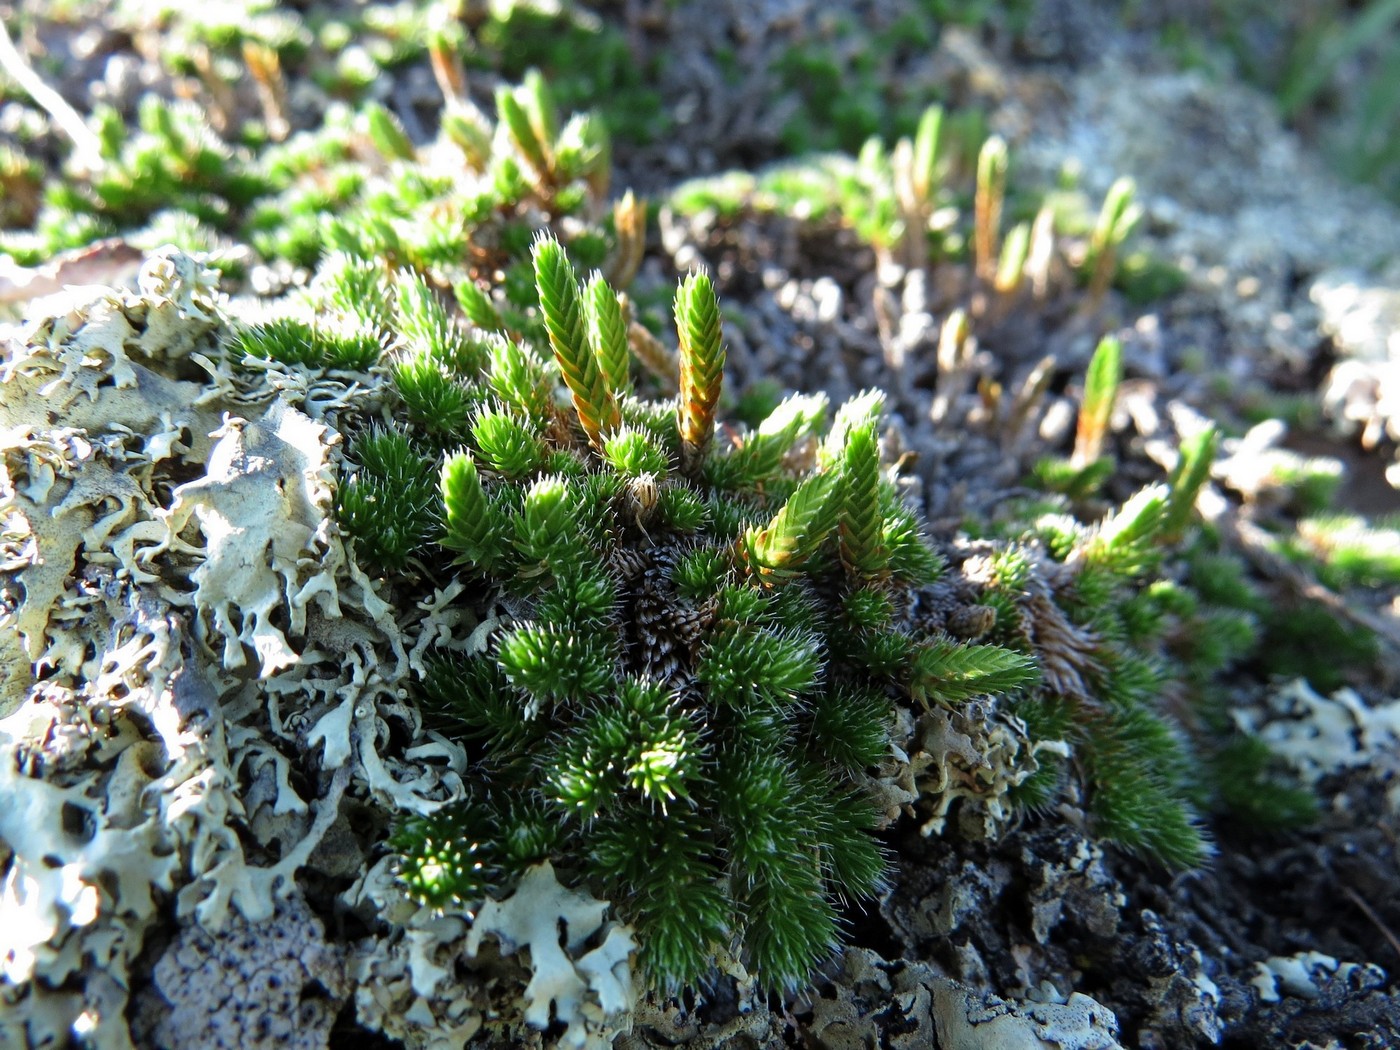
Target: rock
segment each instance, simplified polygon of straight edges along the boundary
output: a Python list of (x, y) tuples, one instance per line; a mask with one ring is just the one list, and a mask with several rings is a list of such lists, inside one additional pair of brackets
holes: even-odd
[(298, 895), (281, 903), (273, 917), (256, 923), (237, 916), (214, 935), (196, 926), (185, 926), (155, 963), (152, 985), (135, 1000), (133, 1029), (139, 1041), (157, 1050), (179, 1050), (195, 1046), (218, 1050), (320, 1050), (329, 1044), (330, 1030), (349, 992), (343, 949), (325, 942), (324, 926)]

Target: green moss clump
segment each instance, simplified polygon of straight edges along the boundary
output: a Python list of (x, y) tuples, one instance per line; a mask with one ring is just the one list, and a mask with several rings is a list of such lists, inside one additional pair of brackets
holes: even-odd
[[(767, 988), (798, 986), (839, 941), (838, 900), (872, 895), (884, 884), (885, 856), (873, 832), (880, 822), (864, 772), (887, 754), (896, 705), (912, 698), (931, 705), (1023, 688), (1036, 678), (1028, 656), (898, 627), (914, 589), (942, 570), (880, 471), (875, 435), (882, 400), (872, 394), (850, 401), (827, 426), (824, 398), (789, 398), (752, 430), (721, 442), (714, 425), (724, 358), (718, 303), (706, 276), (687, 277), (676, 297), (680, 405), (641, 402), (633, 394), (626, 348), (610, 322), (613, 292), (598, 280), (583, 285), (561, 245), (548, 237), (533, 244), (532, 259), (542, 322), (533, 341), (502, 340), (484, 357), (436, 353), (417, 387), (398, 382), (416, 437), (375, 431), (352, 443), (339, 520), (363, 557), (405, 588), (452, 571), (511, 596), (512, 617), (481, 652), (433, 657), (421, 686), (427, 708), (470, 743), (475, 781), (469, 798), (431, 817), (406, 820), (394, 836), (406, 887), (422, 902), (447, 907), (505, 890), (528, 864), (547, 858), (607, 898), (637, 927), (644, 970), (658, 986), (673, 988), (701, 981), (721, 949), (735, 944)], [(467, 408), (459, 426), (438, 426), (412, 400), (432, 385), (459, 393)], [(398, 342), (410, 341), (420, 289), (407, 274), (398, 278)], [(568, 395), (567, 406), (547, 397), (545, 353)], [(427, 474), (437, 479), (433, 500), (423, 499)]]
[[(99, 239), (121, 235), (142, 247), (172, 242), (186, 251), (212, 251), (215, 265), (236, 278), (256, 260), (311, 268), (333, 250), (412, 268), (444, 282), (492, 277), (523, 257), (534, 230), (544, 222), (571, 216), (570, 248), (588, 267), (603, 266), (612, 242), (603, 232), (611, 149), (600, 118), (580, 111), (563, 121), (551, 87), (498, 36), (512, 16), (491, 14), (470, 48), (461, 23), (434, 28), (428, 7), (372, 3), (330, 19), (322, 12), (249, 11), (236, 20), (226, 11), (169, 11), (161, 29), (171, 46), (162, 52), (171, 76), (196, 78), (213, 101), (207, 108), (147, 94), (131, 129), (113, 109), (98, 108), (90, 120), (101, 155), (91, 169), (49, 179), (36, 164), (0, 155), (0, 248), (22, 265), (35, 265)], [(541, 17), (535, 37), (541, 59), (567, 57), (584, 81), (565, 80), (564, 112), (609, 97), (607, 85), (637, 80), (618, 34), (560, 16)], [(427, 58), (439, 74), (446, 100), (435, 140), (368, 97), (367, 88), (388, 69)], [(524, 83), (497, 92), (498, 126), (450, 83), (465, 60), (508, 69)], [(310, 74), (332, 96), (317, 127), (293, 132), (286, 109), (287, 78)], [(265, 105), (257, 113), (240, 108), (232, 82), (255, 81)], [(527, 267), (503, 288), (524, 298), (509, 322), (534, 305)], [(222, 251), (242, 243), (255, 251), (222, 258)], [(658, 109), (641, 98), (639, 113)]]

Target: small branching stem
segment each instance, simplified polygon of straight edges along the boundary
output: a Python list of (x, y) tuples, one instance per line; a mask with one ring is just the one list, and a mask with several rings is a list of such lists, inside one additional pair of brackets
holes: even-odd
[(1105, 337), (1100, 343), (1090, 363), (1086, 376), (1084, 397), (1079, 412), (1075, 443), (1070, 465), (1077, 470), (1082, 470), (1098, 459), (1102, 452), (1123, 370), (1121, 342), (1111, 337)]
[(273, 47), (247, 39), (242, 46), (244, 61), (253, 80), (269, 138), (276, 142), (284, 141), (290, 133), (291, 125), (287, 115), (287, 88), (277, 51)]
[(604, 437), (621, 426), (621, 416), (617, 401), (589, 344), (577, 276), (562, 246), (550, 237), (536, 242), (533, 250), (537, 287), (550, 343), (572, 396), (580, 422), (592, 445), (601, 449)]
[(1008, 161), (1008, 153), (1005, 141), (997, 136), (991, 136), (983, 146), (979, 155), (974, 207), (975, 212), (974, 225), (975, 271), (979, 279), (987, 283), (994, 282), (997, 268), (999, 231), (1004, 201)]
[(637, 198), (629, 189), (613, 206), (613, 214), (616, 237), (616, 247), (605, 268), (605, 276), (609, 284), (616, 289), (625, 289), (630, 286), (640, 268), (645, 249), (647, 211), (645, 203)]
[(694, 475), (713, 437), (715, 414), (721, 389), (726, 356), (723, 345), (719, 307), (712, 283), (706, 273), (690, 274), (682, 282), (676, 294), (674, 311), (679, 340), (680, 396), (678, 407), (678, 425), (681, 442), (681, 469), (683, 473)]

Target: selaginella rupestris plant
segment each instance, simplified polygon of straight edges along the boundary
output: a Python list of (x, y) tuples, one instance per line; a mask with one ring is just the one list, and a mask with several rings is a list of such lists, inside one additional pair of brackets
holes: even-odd
[[(1220, 680), (1221, 671), (1248, 655), (1258, 642), (1258, 626), (1246, 598), (1228, 593), (1245, 586), (1226, 559), (1214, 559), (1204, 589), (1200, 572), (1169, 564), (1202, 543), (1199, 536), (1188, 537), (1193, 505), (1209, 477), (1217, 446), (1216, 428), (1208, 425), (1180, 442), (1176, 466), (1165, 482), (1149, 484), (1116, 508), (1108, 508), (1100, 491), (1118, 467), (1107, 447), (1111, 414), (1122, 373), (1122, 346), (1106, 337), (1088, 365), (1072, 454), (1066, 458), (1046, 457), (1035, 466), (1035, 478), (1050, 494), (1006, 501), (994, 522), (968, 523), (970, 531), (987, 531), (1009, 540), (972, 572), (982, 587), (981, 600), (997, 613), (988, 639), (1034, 654), (1043, 676), (1039, 687), (1009, 702), (1033, 739), (1068, 741), (1087, 790), (1085, 805), (1097, 834), (1179, 870), (1200, 865), (1213, 850), (1198, 815), (1204, 811), (1229, 811), (1262, 828), (1305, 822), (1314, 807), (1309, 795), (1281, 775), (1263, 742), (1232, 730), (1231, 695)], [(1013, 791), (1022, 805), (1044, 805), (1053, 800), (1062, 769), (1048, 759)]]
[[(699, 981), (722, 951), (735, 951), (770, 989), (798, 985), (840, 939), (839, 899), (868, 896), (881, 887), (885, 865), (864, 771), (887, 754), (895, 704), (1015, 690), (1036, 677), (1031, 659), (999, 647), (963, 645), (907, 627), (911, 592), (943, 568), (880, 469), (877, 430), (882, 398), (868, 393), (842, 406), (823, 436), (824, 397), (790, 397), (752, 432), (715, 428), (724, 359), (718, 304), (707, 276), (685, 278), (675, 296), (680, 394), (674, 402), (647, 402), (632, 395), (627, 329), (616, 293), (598, 276), (581, 284), (560, 243), (542, 237), (532, 256), (547, 347), (498, 337), (479, 353), (442, 357), (413, 390), (422, 402), (452, 402), (452, 425), (369, 431), (351, 444), (352, 474), (339, 492), (340, 521), (364, 555), (403, 580), (455, 571), (510, 611), (481, 652), (433, 658), (422, 683), (426, 704), (469, 741), (472, 781), (462, 802), (403, 823), (392, 840), (409, 893), (433, 906), (468, 908), (487, 893), (507, 891), (526, 866), (544, 860), (608, 898), (637, 929), (643, 967), (655, 985), (672, 989)], [(429, 337), (413, 319), (433, 310), (422, 285), (409, 279), (399, 289), (398, 315), (409, 345)]]

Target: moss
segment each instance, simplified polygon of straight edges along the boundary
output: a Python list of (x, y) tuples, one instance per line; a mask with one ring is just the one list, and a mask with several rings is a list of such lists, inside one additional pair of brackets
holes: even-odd
[(547, 72), (560, 105), (569, 110), (597, 106), (616, 136), (638, 144), (654, 141), (663, 136), (669, 121), (654, 85), (654, 73), (639, 66), (622, 35), (614, 28), (570, 12), (554, 13), (515, 3), (500, 13), (494, 9), (475, 34), (484, 50), (468, 59), (476, 64), (497, 64), (508, 77), (520, 77), (532, 66)]
[[(724, 354), (717, 301), (706, 277), (689, 277), (675, 297), (681, 410), (622, 418), (633, 397), (625, 356), (616, 364), (606, 309), (613, 293), (597, 280), (583, 288), (561, 245), (546, 238), (531, 249), (544, 336), (573, 404), (565, 417), (517, 381), (509, 354), (476, 361), (439, 355), (441, 383), (473, 403), (488, 389), (501, 399), (472, 418), (468, 451), (458, 451), (458, 430), (439, 426), (415, 406), (416, 388), (398, 384), (422, 451), (399, 432), (376, 432), (354, 441), (339, 507), (342, 528), (402, 593), (424, 585), (434, 546), (453, 554), (459, 573), (515, 595), (519, 611), (476, 656), (434, 658), (423, 685), (431, 709), (478, 743), (476, 799), (437, 816), (403, 823), (395, 839), (409, 891), (435, 905), (463, 902), (508, 885), (542, 855), (599, 888), (637, 928), (645, 970), (663, 987), (694, 984), (736, 931), (746, 959), (768, 988), (798, 985), (838, 941), (837, 898), (870, 895), (882, 884), (884, 864), (863, 772), (887, 751), (894, 707), (903, 698), (933, 705), (1022, 688), (1035, 674), (1027, 659), (1014, 651), (913, 632), (895, 659), (869, 660), (914, 586), (935, 576), (940, 565), (881, 475), (874, 440), (879, 398), (857, 399), (839, 411), (813, 467), (795, 470), (785, 459), (799, 441), (824, 431), (825, 399), (791, 397), (741, 437), (717, 440), (714, 426)], [(526, 800), (557, 832), (543, 840), (490, 798)], [(404, 275), (397, 292), (399, 341), (415, 339), (414, 277)], [(428, 475), (441, 475), (435, 499), (423, 500)]]

